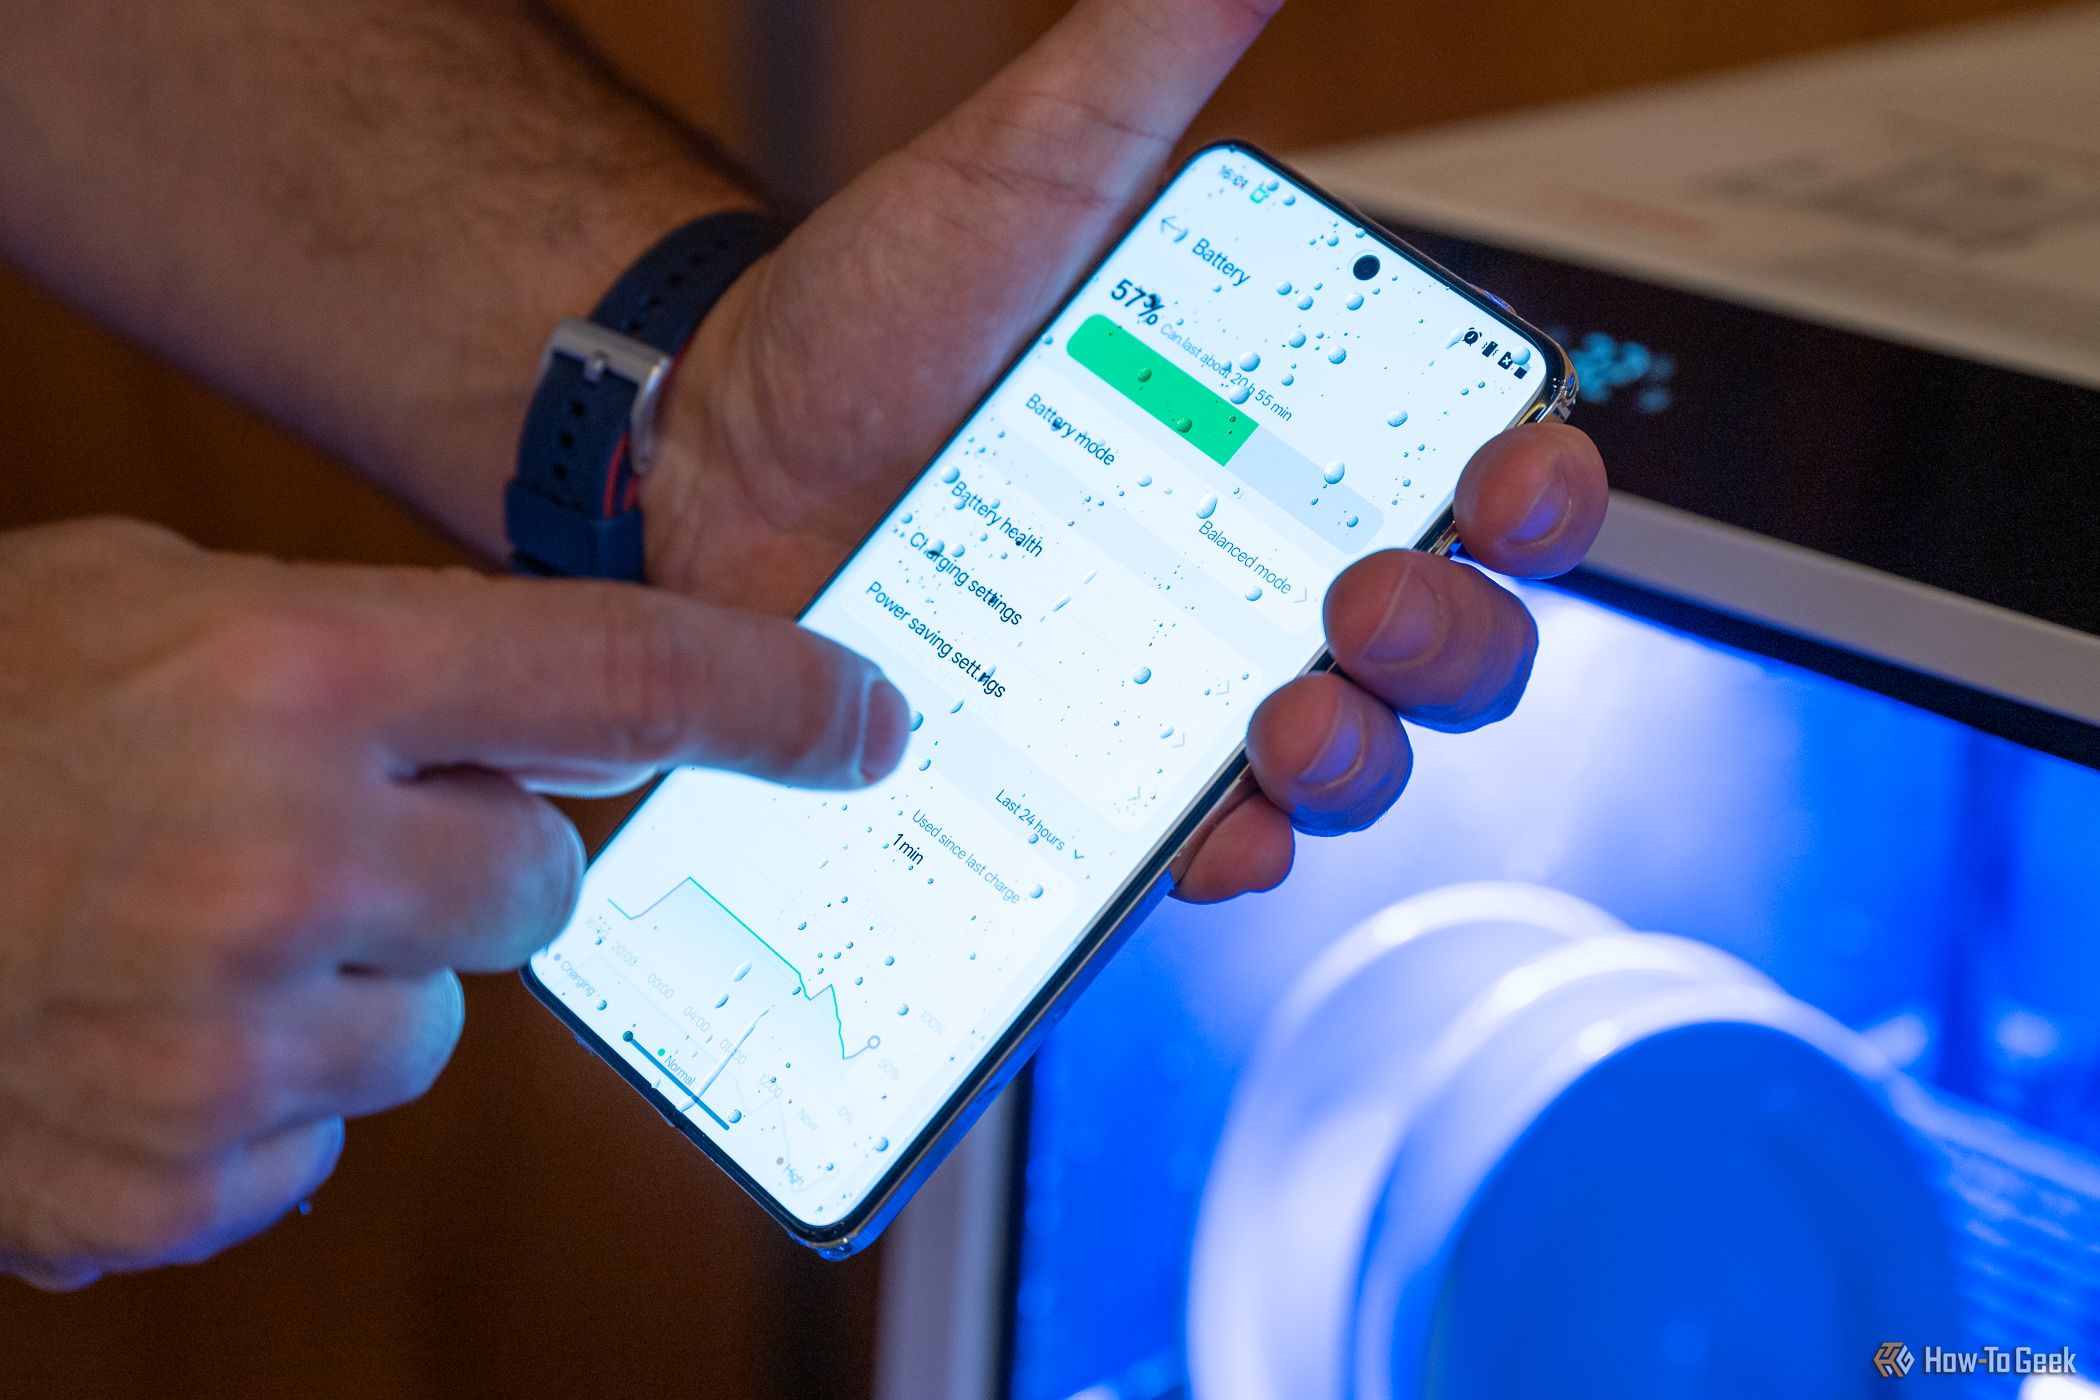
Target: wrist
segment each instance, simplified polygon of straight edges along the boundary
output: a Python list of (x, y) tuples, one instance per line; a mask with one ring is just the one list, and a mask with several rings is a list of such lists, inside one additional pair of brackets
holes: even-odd
[(760, 208), (758, 200), (740, 189), (697, 169), (681, 179), (646, 188), (567, 196), (559, 216), (525, 231), (500, 250), (492, 247), (473, 281), (474, 292), (456, 304), (461, 325), (433, 391), (407, 395), (408, 411), (397, 424), (400, 435), (371, 474), (486, 560), (507, 558), (503, 503), (506, 484), (516, 471), (519, 428), (535, 393), (549, 336), (565, 318), (584, 316), (638, 256), (674, 227), (716, 213)]

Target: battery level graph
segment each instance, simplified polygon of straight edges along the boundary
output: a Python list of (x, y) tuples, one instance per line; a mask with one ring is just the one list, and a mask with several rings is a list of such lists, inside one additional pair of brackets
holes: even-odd
[(820, 1054), (845, 1065), (883, 1045), (879, 1034), (849, 1040), (838, 985), (820, 953), (814, 970), (808, 972), (688, 875), (646, 906), (630, 911), (608, 897), (606, 906), (656, 943), (672, 942), (690, 974), (678, 977), (676, 986), (658, 973), (648, 985), (664, 1001), (682, 1001), (683, 1031), (706, 1051), (713, 1066), (701, 1075), (675, 1061), (670, 1046), (654, 1046), (631, 1027), (621, 1039), (683, 1095), (725, 1130), (742, 1119), (742, 1111), (709, 1103), (710, 1093), (763, 1025), (785, 1064)]

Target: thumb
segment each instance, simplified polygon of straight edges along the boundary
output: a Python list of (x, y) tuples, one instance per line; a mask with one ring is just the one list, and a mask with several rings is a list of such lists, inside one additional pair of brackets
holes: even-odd
[(896, 765), (908, 738), (909, 707), (875, 665), (850, 650), (784, 620), (716, 607), (633, 585), (587, 582), (435, 577), (400, 604), (393, 624), (408, 643), (397, 654), (417, 656), (413, 675), (403, 677), (382, 737), (398, 760), (413, 769), (470, 764), (506, 772), (538, 786), (576, 792), (622, 790), (667, 767), (695, 763), (805, 787), (850, 787), (876, 780)]
[[(767, 314), (785, 345), (815, 347), (840, 366), (924, 367), (929, 383), (885, 396), (896, 404), (874, 428), (889, 438), (868, 442), (869, 423), (852, 424), (862, 458), (914, 453), (955, 415), (955, 366), (981, 377), (962, 398), (969, 401), (1126, 219), (1189, 123), (1284, 0), (1080, 0), (1055, 27), (958, 109), (819, 209), (785, 246), (769, 278)], [(841, 288), (860, 299), (851, 316), (840, 315)], [(819, 400), (806, 406), (820, 420), (826, 406)], [(922, 422), (910, 405), (928, 404)]]

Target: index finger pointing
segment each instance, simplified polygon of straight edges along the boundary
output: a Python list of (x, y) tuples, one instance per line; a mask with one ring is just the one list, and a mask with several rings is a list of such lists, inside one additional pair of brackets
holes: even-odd
[(416, 768), (469, 764), (527, 776), (555, 772), (629, 784), (665, 767), (694, 763), (810, 787), (855, 786), (880, 777), (901, 757), (910, 721), (903, 698), (870, 661), (787, 621), (719, 608), (633, 585), (578, 581), (454, 578), (434, 579), (406, 605), (396, 622), (416, 631), (422, 674), (407, 677), (382, 735), (398, 757)]

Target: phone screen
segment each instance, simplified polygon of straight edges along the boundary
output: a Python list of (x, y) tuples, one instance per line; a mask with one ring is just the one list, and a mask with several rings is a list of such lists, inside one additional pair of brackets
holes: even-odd
[(1554, 396), (1559, 354), (1244, 147), (1212, 147), (1181, 170), (805, 613), (804, 623), (877, 661), (914, 707), (914, 731), (899, 771), (867, 791), (811, 793), (697, 768), (670, 774), (592, 864), (572, 925), (530, 965), (543, 992), (787, 1221), (821, 1235), (882, 1193), (1005, 1039), (1098, 938), (1238, 760), (1249, 716), (1265, 696), (1322, 658), (1325, 587), (1351, 561), (1378, 548), (1421, 546), (1444, 527), (1459, 474), (1476, 447)]

